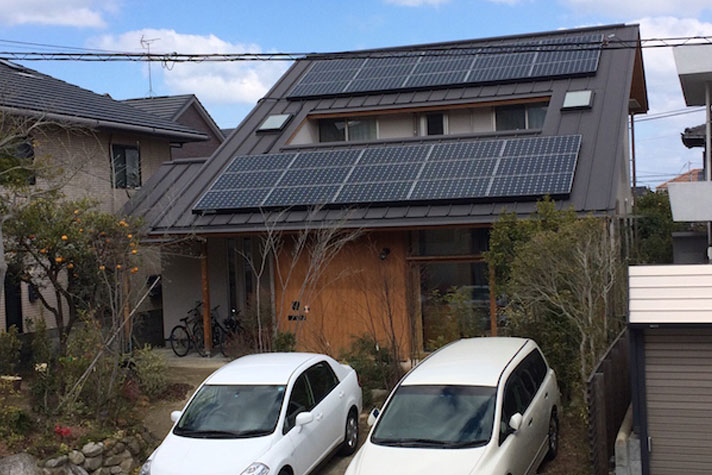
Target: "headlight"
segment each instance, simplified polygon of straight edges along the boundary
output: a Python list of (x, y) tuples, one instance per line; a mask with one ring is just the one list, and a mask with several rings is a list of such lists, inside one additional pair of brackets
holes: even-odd
[(151, 473), (150, 469), (152, 461), (150, 457), (142, 466), (138, 474), (139, 475), (150, 475)]
[(255, 462), (257, 463), (252, 463), (249, 467), (242, 472), (241, 475), (267, 475), (269, 472), (269, 467), (264, 464)]

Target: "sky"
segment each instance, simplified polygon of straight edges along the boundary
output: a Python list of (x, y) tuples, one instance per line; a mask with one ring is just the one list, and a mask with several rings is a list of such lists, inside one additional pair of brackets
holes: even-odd
[[(668, 0), (267, 0), (195, 1), (173, 0), (0, 0), (0, 51), (49, 50), (45, 47), (19, 45), (8, 41), (38, 43), (68, 47), (143, 52), (140, 38), (151, 40), (151, 53), (327, 52), (479, 38), (615, 23), (639, 23), (642, 38), (712, 35), (712, 0), (688, 0), (682, 3)], [(670, 48), (643, 50), (650, 109), (648, 117), (638, 115), (636, 126), (637, 183), (653, 187), (685, 171), (702, 166), (702, 149), (687, 150), (679, 139), (684, 128), (704, 123), (704, 112), (686, 113), (667, 118), (655, 118), (656, 114), (686, 109)], [(195, 93), (221, 128), (235, 127), (290, 65), (284, 62), (169, 64), (152, 63), (151, 70), (153, 95)], [(99, 93), (107, 93), (117, 99), (149, 96), (149, 66), (144, 63), (100, 63), (43, 61), (23, 63), (27, 66)]]

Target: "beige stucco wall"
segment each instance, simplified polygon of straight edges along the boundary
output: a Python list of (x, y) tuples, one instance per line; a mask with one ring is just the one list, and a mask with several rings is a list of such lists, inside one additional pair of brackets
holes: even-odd
[[(107, 212), (118, 212), (126, 202), (137, 190), (114, 189), (112, 185), (112, 175), (110, 154), (111, 144), (138, 145), (140, 154), (142, 183), (146, 182), (158, 169), (163, 161), (170, 160), (170, 147), (167, 139), (143, 135), (132, 135), (124, 132), (102, 131), (91, 131), (68, 128), (51, 127), (36, 134), (33, 138), (36, 161), (40, 161), (47, 166), (57, 175), (57, 182), (62, 184), (62, 190), (67, 199), (91, 198), (97, 200), (100, 209)], [(54, 316), (42, 306), (41, 301), (29, 302), (27, 285), (22, 284), (22, 309), (26, 330), (28, 321), (44, 317), (49, 328), (55, 328)], [(0, 299), (0, 331), (6, 330), (5, 300), (3, 295)], [(145, 270), (148, 273), (158, 273), (158, 265), (147, 263)], [(49, 302), (55, 303), (55, 299), (51, 292), (43, 291)], [(37, 186), (47, 186), (49, 183), (38, 180)], [(148, 261), (155, 263), (158, 260), (154, 257)]]

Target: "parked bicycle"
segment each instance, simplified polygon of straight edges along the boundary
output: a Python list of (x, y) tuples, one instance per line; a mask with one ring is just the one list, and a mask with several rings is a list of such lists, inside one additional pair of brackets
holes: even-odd
[(238, 312), (234, 310), (232, 311), (230, 316), (222, 320), (218, 312), (219, 305), (211, 309), (211, 323), (213, 350), (215, 351), (219, 351), (225, 356), (227, 356), (226, 346), (231, 339), (241, 331), (241, 326), (237, 317)]
[(176, 356), (181, 357), (185, 356), (193, 347), (200, 356), (205, 356), (203, 331), (202, 322), (202, 316), (200, 309), (202, 306), (202, 302), (197, 302), (195, 307), (189, 310), (187, 316), (179, 320), (183, 323), (178, 325), (171, 330), (170, 339), (171, 347)]

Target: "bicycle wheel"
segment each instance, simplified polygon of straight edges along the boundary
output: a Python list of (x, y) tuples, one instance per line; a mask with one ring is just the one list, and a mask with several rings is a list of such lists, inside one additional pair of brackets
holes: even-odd
[(224, 355), (222, 356), (226, 356), (225, 343), (225, 334), (221, 328), (217, 325), (213, 325), (212, 330), (213, 354), (217, 354), (218, 351)]
[(191, 344), (189, 335), (188, 334), (187, 328), (181, 325), (176, 325), (172, 330), (170, 336), (170, 341), (171, 347), (176, 356), (181, 357), (185, 356), (190, 349)]
[(193, 335), (192, 336), (193, 345), (200, 356), (206, 356), (206, 353), (204, 345), (204, 334), (203, 330), (202, 321), (197, 321), (193, 324), (192, 331)]

